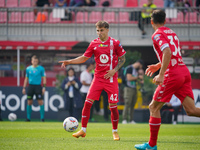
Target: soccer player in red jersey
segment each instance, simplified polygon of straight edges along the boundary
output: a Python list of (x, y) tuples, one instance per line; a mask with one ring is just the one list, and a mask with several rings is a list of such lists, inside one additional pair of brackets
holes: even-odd
[(151, 22), (152, 26), (155, 31), (152, 37), (154, 50), (160, 62), (156, 64), (148, 66), (145, 73), (148, 76), (152, 76), (152, 74), (159, 70), (159, 75), (155, 76), (153, 80), (158, 86), (154, 94), (153, 99), (149, 106), (150, 114), (149, 124), (150, 128), (150, 138), (148, 143), (141, 144), (135, 145), (135, 148), (141, 150), (151, 149), (152, 150), (157, 150), (157, 139), (159, 130), (161, 123), (161, 119), (160, 110), (164, 104), (164, 103), (169, 102), (173, 94), (179, 98), (188, 116), (193, 116), (200, 117), (200, 108), (195, 107), (194, 98), (191, 85), (191, 76), (189, 71), (187, 67), (183, 62), (181, 55), (178, 37), (174, 31), (164, 26), (165, 22), (166, 15), (163, 10), (154, 10), (151, 17)]
[(109, 24), (105, 21), (98, 21), (96, 24), (96, 30), (98, 38), (92, 41), (87, 49), (83, 55), (74, 59), (69, 60), (59, 61), (59, 63), (62, 63), (61, 67), (65, 67), (66, 65), (73, 64), (78, 64), (86, 62), (94, 53), (96, 65), (94, 77), (87, 95), (86, 99), (82, 113), (82, 126), (81, 130), (72, 135), (77, 138), (86, 136), (86, 129), (88, 121), (90, 117), (90, 110), (93, 104), (94, 100), (99, 100), (100, 95), (103, 90), (107, 92), (108, 96), (108, 100), (111, 113), (111, 120), (113, 128), (112, 133), (113, 131), (113, 140), (120, 140), (117, 130), (119, 118), (119, 113), (117, 108), (118, 98), (118, 83), (117, 79), (118, 75), (117, 72), (121, 66), (125, 63), (125, 51), (119, 41), (109, 36), (108, 37), (109, 28)]

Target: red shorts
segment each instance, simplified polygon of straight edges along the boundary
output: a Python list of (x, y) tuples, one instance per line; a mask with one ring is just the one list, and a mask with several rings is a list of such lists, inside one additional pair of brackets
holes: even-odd
[(190, 96), (193, 100), (194, 98), (191, 85), (191, 76), (189, 71), (187, 67), (185, 65), (183, 66), (178, 66), (166, 71), (164, 80), (163, 84), (158, 86), (154, 94), (153, 99), (154, 100), (160, 102), (169, 102), (173, 94), (180, 99), (181, 103), (182, 103), (186, 96)]
[(94, 78), (91, 85), (87, 95), (86, 99), (99, 100), (100, 95), (103, 90), (106, 92), (107, 92), (108, 96), (108, 102), (111, 103), (118, 103), (119, 101), (118, 97), (118, 93), (119, 91), (117, 78), (115, 78), (114, 77), (113, 82), (109, 82), (109, 80), (101, 79), (99, 79), (95, 77)]

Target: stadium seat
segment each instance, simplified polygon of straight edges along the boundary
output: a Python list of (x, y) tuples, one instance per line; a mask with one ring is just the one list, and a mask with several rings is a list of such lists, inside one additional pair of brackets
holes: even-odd
[(185, 22), (188, 23), (188, 22), (191, 23), (197, 23), (197, 13), (195, 12), (187, 12), (185, 16)]
[(120, 8), (121, 7), (125, 7), (125, 5), (124, 0), (113, 0), (112, 3), (111, 7)]
[(105, 12), (103, 15), (103, 20), (107, 21), (109, 23), (115, 23), (116, 21), (115, 16), (115, 12)]
[(89, 23), (95, 23), (99, 21), (100, 20), (102, 20), (102, 14), (103, 13), (99, 12), (92, 11), (89, 16)]
[(184, 17), (182, 12), (178, 12), (177, 14), (177, 18), (170, 18), (172, 19), (166, 18), (166, 22), (169, 23), (179, 24), (180, 23), (184, 23)]
[(138, 0), (127, 0), (126, 5), (126, 7), (138, 7)]
[(9, 20), (10, 23), (21, 23), (22, 21), (22, 16), (21, 12), (11, 12), (11, 14)]
[(120, 23), (128, 23), (129, 21), (129, 13), (127, 12), (119, 12), (119, 18), (118, 16), (119, 22)]
[(77, 12), (76, 17), (76, 23), (87, 23), (88, 21), (88, 12)]
[(46, 22), (51, 23), (57, 23), (61, 22), (61, 18), (54, 18), (53, 16), (53, 12), (51, 12), (49, 16), (49, 20)]
[(31, 7), (31, 0), (20, 0), (19, 3), (19, 7)]
[(159, 8), (163, 8), (164, 6), (164, 0), (154, 0), (153, 3)]
[(7, 19), (7, 12), (0, 12), (0, 23), (6, 23)]
[(5, 0), (0, 0), (0, 7), (5, 7)]
[(24, 12), (22, 22), (25, 23), (33, 23), (34, 21), (34, 17), (35, 17), (33, 12)]
[(7, 0), (6, 7), (18, 7), (18, 0)]

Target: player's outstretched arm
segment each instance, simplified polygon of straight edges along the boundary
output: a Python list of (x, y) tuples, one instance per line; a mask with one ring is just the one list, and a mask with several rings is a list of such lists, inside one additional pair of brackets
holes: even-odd
[(108, 70), (107, 72), (104, 76), (105, 79), (109, 79), (110, 77), (114, 76), (115, 73), (122, 67), (125, 62), (125, 55), (122, 56), (117, 59), (119, 59), (118, 62), (117, 66), (112, 70)]
[(147, 66), (148, 67), (145, 72), (146, 75), (151, 77), (153, 74), (154, 73), (160, 69), (161, 65), (160, 61), (159, 63)]
[(73, 64), (79, 64), (83, 63), (89, 59), (90, 58), (83, 55), (81, 56), (80, 56), (74, 59), (60, 61), (58, 62), (63, 64), (60, 66), (63, 68), (65, 68), (66, 65)]

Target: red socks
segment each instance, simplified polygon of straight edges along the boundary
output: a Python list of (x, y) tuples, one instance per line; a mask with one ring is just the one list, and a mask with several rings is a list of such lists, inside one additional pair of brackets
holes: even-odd
[(111, 119), (112, 125), (114, 130), (116, 130), (118, 126), (119, 116), (119, 111), (118, 113), (117, 105), (114, 105), (110, 106), (111, 115)]
[(85, 128), (87, 127), (88, 120), (89, 122), (90, 114), (90, 110), (93, 104), (93, 102), (89, 100), (86, 100), (84, 106), (83, 110), (82, 111), (82, 118), (81, 123), (82, 121), (82, 127), (86, 127)]
[(152, 148), (153, 147), (156, 145), (157, 145), (157, 139), (159, 130), (161, 123), (161, 118), (157, 118), (150, 116), (149, 122), (150, 130), (150, 137), (149, 144)]

